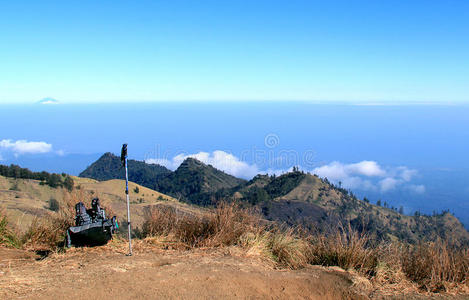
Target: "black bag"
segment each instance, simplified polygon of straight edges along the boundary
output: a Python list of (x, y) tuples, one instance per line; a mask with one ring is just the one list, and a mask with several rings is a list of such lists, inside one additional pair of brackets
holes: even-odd
[(94, 246), (106, 244), (112, 237), (119, 227), (115, 216), (110, 219), (106, 219), (105, 212), (99, 205), (99, 198), (92, 199), (92, 208), (87, 210), (85, 206), (82, 202), (77, 203), (75, 207), (76, 212), (75, 223), (76, 226), (71, 227), (67, 230), (67, 234), (65, 243), (67, 247), (76, 246)]

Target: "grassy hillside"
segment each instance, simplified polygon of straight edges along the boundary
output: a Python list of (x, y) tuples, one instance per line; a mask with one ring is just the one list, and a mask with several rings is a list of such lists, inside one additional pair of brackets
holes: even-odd
[[(276, 268), (309, 270), (314, 265), (337, 266), (352, 274), (359, 274), (367, 283), (367, 293), (374, 294), (380, 289), (408, 289), (435, 292), (449, 291), (467, 293), (467, 282), (469, 259), (468, 247), (461, 247), (445, 241), (426, 242), (424, 237), (415, 245), (387, 240), (375, 240), (370, 229), (364, 234), (354, 229), (358, 223), (352, 221), (365, 214), (366, 210), (397, 213), (393, 210), (372, 206), (312, 175), (295, 172), (276, 177), (261, 176), (232, 189), (240, 200), (253, 189), (262, 189), (268, 199), (257, 204), (261, 206), (270, 205), (270, 211), (264, 213), (279, 220), (283, 218), (294, 224), (300, 221), (323, 220), (331, 226), (336, 216), (335, 224), (348, 220), (352, 226), (336, 227), (327, 232), (312, 231), (308, 232), (298, 228), (285, 227), (273, 222), (266, 222), (257, 212), (234, 203), (221, 203), (214, 209), (206, 209), (182, 203), (172, 198), (133, 183), (129, 184), (133, 221), (140, 229), (134, 241), (134, 249), (138, 257), (155, 249), (188, 250), (203, 249), (209, 252), (222, 248), (224, 257), (237, 253), (244, 257), (254, 257)], [(70, 212), (70, 199), (88, 201), (98, 195), (109, 214), (115, 213), (124, 224), (125, 215), (124, 182), (120, 180), (98, 181), (92, 179), (76, 178), (76, 189), (71, 192), (62, 188), (53, 189), (34, 180), (0, 178), (1, 204), (6, 210), (8, 219), (18, 226), (27, 227), (26, 219), (39, 216), (41, 223), (34, 222), (25, 233), (20, 234), (10, 227), (11, 223), (5, 222), (4, 213), (0, 211), (0, 246), (14, 247), (49, 254), (60, 249), (66, 227), (64, 221), (70, 221), (70, 215), (53, 212), (48, 207), (48, 198), (55, 196), (59, 206)], [(442, 214), (440, 229), (445, 232), (449, 227), (452, 234), (459, 234), (456, 229), (461, 224), (449, 214)], [(108, 245), (95, 251), (110, 249), (124, 254), (126, 250), (126, 242), (118, 237)], [(419, 234), (427, 229), (425, 221), (428, 217), (407, 217), (420, 226), (415, 228)], [(88, 251), (84, 249), (72, 249), (58, 255), (62, 258), (75, 251)], [(31, 274), (37, 275), (37, 264)], [(21, 214), (21, 218), (11, 218), (15, 214)]]
[[(162, 166), (155, 164), (147, 164), (141, 161), (129, 160), (129, 179), (145, 187), (160, 191), (181, 200), (195, 204), (206, 205), (213, 204), (212, 197), (214, 193), (221, 189), (227, 189), (235, 187), (245, 182), (244, 180), (232, 176), (192, 158), (188, 158), (173, 172)], [(99, 159), (80, 174), (80, 177), (100, 180), (119, 179), (124, 178), (125, 174), (119, 157), (116, 156), (111, 153), (106, 153)]]
[[(282, 222), (292, 226), (301, 225), (306, 228), (323, 231), (329, 230), (331, 227), (351, 225), (354, 229), (372, 235), (378, 240), (396, 240), (417, 243), (423, 240), (434, 241), (440, 238), (456, 244), (469, 244), (469, 234), (457, 218), (447, 212), (428, 216), (423, 215), (407, 216), (394, 209), (373, 205), (357, 198), (350, 192), (316, 176), (297, 171), (287, 173), (280, 176), (257, 175), (250, 182), (232, 176), (192, 158), (187, 158), (177, 170), (160, 173), (151, 177), (152, 171), (156, 166), (138, 162), (138, 169), (132, 171), (137, 181), (143, 185), (157, 190), (184, 202), (204, 206), (214, 206), (223, 201), (241, 201), (244, 205), (258, 207), (267, 220)], [(106, 154), (80, 175), (89, 174), (96, 177), (98, 168), (106, 168), (108, 161), (112, 161), (113, 168), (106, 170), (110, 177), (118, 177), (118, 172), (121, 172), (119, 159), (111, 154)]]
[(160, 176), (158, 179), (157, 190), (175, 197), (179, 199), (200, 205), (209, 205), (214, 204), (214, 194), (221, 189), (230, 189), (244, 183), (245, 181), (225, 173), (211, 166), (192, 158), (187, 158), (174, 172), (166, 176)]
[[(96, 161), (79, 174), (80, 177), (90, 178), (102, 181), (113, 179), (121, 179), (125, 178), (125, 170), (122, 165), (120, 157), (108, 152), (103, 155)], [(156, 178), (161, 175), (171, 174), (171, 171), (164, 167), (156, 164), (148, 164), (142, 161), (128, 160), (128, 170), (129, 180), (150, 188), (155, 189), (156, 185)]]
[(457, 218), (447, 212), (430, 216), (419, 215), (415, 216), (407, 216), (392, 209), (374, 205), (358, 199), (350, 192), (330, 184), (327, 180), (323, 180), (313, 175), (300, 172), (291, 172), (278, 177), (258, 176), (244, 186), (239, 188), (232, 194), (233, 198), (251, 203), (259, 206), (267, 219), (279, 221), (292, 225), (300, 224), (304, 226), (324, 230), (333, 225), (350, 223), (352, 227), (360, 231), (376, 235), (378, 239), (393, 240), (398, 240), (415, 243), (424, 240), (434, 240), (441, 238), (458, 244), (462, 243), (469, 244), (469, 234)]
[[(107, 181), (101, 181), (85, 178), (73, 177), (75, 184), (75, 190), (71, 193), (67, 190), (63, 188), (52, 188), (46, 185), (42, 185), (36, 180), (6, 178), (0, 175), (0, 209), (5, 210), (9, 218), (17, 229), (27, 228), (35, 217), (43, 218), (55, 213), (49, 208), (51, 199), (56, 199), (59, 205), (63, 204), (66, 198), (73, 197), (83, 199), (88, 207), (92, 198), (99, 197), (103, 206), (107, 209), (108, 213), (117, 215), (120, 223), (124, 225), (126, 218), (125, 181), (116, 179)], [(189, 206), (179, 202), (171, 197), (134, 183), (130, 181), (129, 186), (129, 194), (131, 202), (131, 211), (132, 221), (136, 226), (140, 226), (143, 221), (143, 217), (146, 207), (157, 204), (169, 205), (182, 210), (195, 210)]]

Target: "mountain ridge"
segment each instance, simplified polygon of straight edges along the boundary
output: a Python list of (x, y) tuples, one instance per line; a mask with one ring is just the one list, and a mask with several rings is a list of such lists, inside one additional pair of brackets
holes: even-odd
[[(152, 172), (146, 171), (134, 172), (132, 180), (137, 183), (173, 197), (181, 201), (202, 206), (214, 206), (223, 201), (237, 201), (248, 207), (257, 207), (265, 219), (286, 224), (290, 226), (301, 226), (308, 229), (324, 231), (333, 226), (348, 224), (358, 231), (373, 235), (380, 240), (400, 240), (416, 244), (421, 240), (434, 240), (441, 238), (459, 244), (469, 244), (469, 233), (457, 218), (448, 212), (431, 216), (421, 215), (410, 216), (400, 213), (395, 209), (374, 205), (359, 199), (350, 191), (334, 185), (327, 180), (314, 175), (297, 170), (278, 176), (258, 175), (248, 181), (237, 178), (193, 158), (187, 158), (174, 172), (167, 170), (151, 176)], [(99, 165), (89, 168), (79, 175), (83, 177), (105, 167)], [(138, 164), (143, 170), (153, 168), (165, 168), (157, 165), (146, 165), (143, 161)], [(149, 177), (137, 178), (142, 174), (150, 174)], [(129, 162), (129, 173), (132, 166)], [(115, 168), (108, 172), (116, 172)], [(120, 159), (113, 156), (113, 160)]]
[[(108, 151), (79, 174), (79, 177), (85, 177), (101, 181), (115, 179), (125, 179), (125, 170), (122, 165), (121, 161), (119, 157), (109, 152)], [(152, 189), (155, 189), (156, 185), (156, 178), (162, 174), (168, 174), (172, 172), (165, 167), (157, 164), (148, 164), (144, 162), (130, 159), (128, 161), (128, 170), (129, 180), (133, 181), (137, 183)]]

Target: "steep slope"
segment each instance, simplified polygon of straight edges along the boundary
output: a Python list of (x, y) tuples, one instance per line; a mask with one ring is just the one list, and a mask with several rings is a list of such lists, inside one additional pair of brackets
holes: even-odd
[[(173, 172), (157, 164), (149, 164), (140, 161), (130, 160), (128, 165), (129, 179), (141, 185), (161, 192), (172, 196), (184, 201), (202, 205), (208, 205), (213, 204), (215, 195), (221, 190), (227, 190), (242, 184), (246, 181), (235, 177), (218, 170), (211, 165), (207, 165), (193, 158), (188, 158)], [(86, 169), (79, 176), (98, 180), (121, 179), (125, 176), (121, 163), (120, 158), (110, 153), (106, 153), (99, 159)]]
[[(131, 174), (137, 179), (146, 178), (138, 182), (182, 201), (204, 206), (214, 205), (220, 201), (235, 200), (259, 207), (266, 219), (285, 223), (292, 226), (299, 225), (316, 230), (327, 230), (333, 226), (350, 224), (355, 229), (375, 236), (379, 239), (408, 241), (414, 243), (423, 240), (434, 240), (438, 238), (449, 240), (457, 244), (469, 244), (469, 234), (457, 218), (447, 212), (430, 216), (421, 215), (415, 216), (407, 216), (392, 209), (373, 205), (358, 199), (350, 192), (316, 176), (297, 171), (284, 174), (280, 176), (257, 175), (250, 182), (232, 176), (192, 158), (187, 158), (174, 173), (160, 166), (133, 161), (135, 165), (129, 165)], [(115, 179), (121, 171), (119, 158), (108, 153), (80, 175), (88, 175), (106, 174)]]
[[(6, 178), (0, 175), (0, 208), (5, 210), (15, 227), (21, 230), (29, 227), (33, 219), (45, 217), (53, 213), (49, 208), (49, 199), (56, 199), (61, 206), (64, 202), (66, 197), (74, 197), (74, 200), (83, 200), (88, 207), (92, 198), (99, 197), (103, 206), (106, 208), (109, 214), (117, 215), (122, 225), (126, 217), (126, 202), (124, 190), (125, 182), (122, 180), (97, 181), (92, 179), (73, 177), (76, 189), (71, 195), (65, 188), (52, 188), (46, 185), (41, 185), (39, 180)], [(171, 197), (131, 182), (130, 181), (129, 186), (131, 205), (132, 222), (137, 226), (142, 225), (144, 212), (146, 208), (152, 205), (169, 205), (178, 208), (179, 210), (192, 212), (195, 209), (179, 202)]]
[(469, 244), (469, 234), (457, 218), (447, 212), (430, 216), (407, 216), (392, 209), (373, 205), (358, 199), (349, 191), (335, 186), (313, 175), (300, 172), (291, 172), (278, 177), (261, 175), (254, 178), (243, 186), (231, 191), (233, 198), (259, 206), (267, 219), (283, 222), (292, 225), (300, 224), (305, 227), (326, 230), (330, 227), (339, 224), (345, 225), (349, 223), (354, 228), (360, 231), (375, 235), (378, 239), (391, 240), (400, 240), (415, 243), (422, 240), (434, 240), (438, 238), (442, 238), (458, 244)]
[[(78, 175), (79, 177), (83, 177), (95, 179), (100, 181), (114, 179), (121, 179), (125, 178), (125, 172), (121, 162), (120, 157), (108, 152), (103, 155), (95, 162)], [(143, 186), (154, 189), (156, 186), (156, 180), (157, 176), (169, 174), (172, 172), (165, 167), (155, 164), (148, 164), (142, 161), (128, 160), (128, 164), (129, 180), (137, 183)]]
[(213, 204), (215, 195), (219, 190), (228, 189), (238, 186), (246, 181), (225, 173), (217, 169), (210, 165), (207, 165), (193, 158), (187, 158), (174, 172), (166, 176), (159, 176), (157, 183), (157, 190), (182, 200), (188, 201), (195, 204), (204, 205), (208, 205)]

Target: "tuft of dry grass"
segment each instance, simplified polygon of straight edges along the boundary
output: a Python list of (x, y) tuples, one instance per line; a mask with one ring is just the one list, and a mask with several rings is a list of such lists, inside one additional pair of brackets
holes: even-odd
[(288, 230), (286, 231), (275, 231), (270, 233), (268, 241), (268, 248), (272, 254), (275, 262), (276, 261), (280, 267), (286, 267), (292, 269), (299, 269), (305, 267), (309, 263), (309, 259), (312, 254), (310, 244), (305, 240), (295, 234), (294, 230)]
[(379, 260), (379, 249), (370, 245), (370, 239), (368, 235), (356, 231), (349, 227), (340, 227), (331, 233), (327, 234), (318, 234), (310, 236), (311, 242), (311, 248), (310, 263), (327, 266), (338, 266), (346, 270), (353, 269), (364, 275), (371, 276), (375, 275), (376, 268)]
[(20, 247), (20, 241), (16, 232), (10, 225), (9, 221), (4, 210), (0, 210), (0, 246), (12, 247), (16, 248)]
[(75, 209), (75, 204), (81, 201), (85, 203), (85, 194), (80, 190), (69, 193), (64, 191), (63, 202), (60, 203), (59, 210), (56, 212), (51, 212), (47, 218), (35, 218), (29, 228), (24, 234), (21, 239), (24, 248), (29, 250), (40, 251), (52, 251), (56, 250), (63, 245), (66, 231), (69, 227), (74, 225)]
[(416, 291), (411, 282), (419, 285), (429, 291), (445, 291), (456, 286), (467, 285), (469, 272), (469, 249), (458, 250), (442, 242), (413, 246), (396, 243), (377, 244), (366, 234), (358, 232), (350, 226), (339, 226), (326, 233), (307, 233), (299, 229), (286, 229), (281, 226), (265, 226), (258, 215), (235, 204), (222, 203), (215, 210), (199, 215), (183, 213), (169, 206), (154, 206), (146, 213), (142, 233), (149, 241), (174, 245), (184, 245), (183, 248), (237, 246), (245, 250), (248, 255), (256, 255), (267, 259), (280, 267), (294, 269), (302, 268), (308, 265), (338, 266), (346, 270), (351, 270), (365, 276), (376, 285)]
[(403, 271), (409, 279), (419, 284), (424, 289), (431, 292), (435, 292), (446, 291), (455, 284), (460, 284), (469, 285), (469, 249), (465, 248), (457, 248), (442, 240), (438, 240), (435, 242), (421, 244), (414, 246), (409, 245), (403, 248), (401, 255), (401, 263)]
[(238, 244), (241, 236), (248, 232), (256, 232), (261, 229), (260, 220), (259, 216), (251, 210), (241, 208), (238, 204), (234, 203), (229, 204), (225, 203), (222, 203), (216, 208), (214, 213), (208, 215), (207, 221), (211, 230), (212, 230), (210, 237), (202, 244), (205, 246), (210, 246), (214, 247), (223, 246), (229, 246)]
[(242, 209), (236, 204), (224, 204), (218, 206), (213, 212), (209, 212), (203, 215), (190, 214), (179, 211), (172, 207), (160, 205), (151, 207), (149, 211), (146, 212), (144, 217), (145, 221), (142, 227), (142, 234), (144, 237), (165, 236), (171, 236), (177, 241), (185, 244), (189, 247), (211, 247), (228, 246), (237, 244), (241, 236), (247, 232), (256, 230), (259, 218), (246, 209)]
[(244, 249), (250, 254), (254, 254), (266, 257), (280, 266), (295, 269), (303, 267), (308, 263), (308, 243), (294, 234), (294, 230), (286, 231), (270, 229), (261, 224), (259, 215), (250, 210), (242, 208), (235, 203), (221, 203), (215, 210), (204, 215), (193, 215), (181, 213), (171, 207), (163, 206), (154, 206), (146, 213), (142, 231), (144, 237), (155, 237), (168, 236), (173, 243), (183, 243), (187, 248), (196, 247), (210, 247), (239, 246)]

